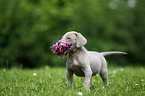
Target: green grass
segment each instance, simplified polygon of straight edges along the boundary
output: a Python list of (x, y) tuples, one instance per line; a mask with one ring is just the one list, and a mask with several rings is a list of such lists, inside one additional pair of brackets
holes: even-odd
[[(13, 68), (8, 70), (2, 69), (0, 69), (0, 96), (76, 96), (78, 92), (82, 92), (84, 96), (145, 96), (145, 68), (143, 67), (108, 67), (109, 79), (109, 84), (106, 91), (103, 87), (103, 84), (101, 79), (99, 75), (93, 77), (91, 81), (91, 86), (90, 91), (86, 91), (83, 87), (83, 82), (84, 78), (81, 78), (74, 75), (73, 85), (72, 88), (68, 88), (66, 84), (66, 78), (65, 74), (66, 70), (65, 68), (51, 68), (45, 67), (47, 68), (33, 69), (27, 69)], [(35, 76), (32, 74), (34, 73), (38, 74)]]

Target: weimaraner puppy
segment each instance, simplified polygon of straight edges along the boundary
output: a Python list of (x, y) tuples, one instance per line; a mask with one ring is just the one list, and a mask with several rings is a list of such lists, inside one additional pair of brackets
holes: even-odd
[(87, 42), (87, 40), (81, 34), (74, 31), (70, 31), (72, 32), (67, 32), (62, 38), (61, 40), (57, 42), (58, 45), (60, 41), (67, 42), (71, 43), (72, 41), (72, 48), (68, 55), (66, 63), (67, 73), (66, 71), (67, 82), (67, 86), (71, 86), (73, 77), (73, 73), (78, 76), (83, 77), (85, 77), (84, 84), (83, 82), (84, 87), (88, 90), (90, 89), (90, 85), (91, 77), (99, 73), (103, 81), (105, 88), (108, 85), (107, 80), (108, 80), (107, 63), (104, 57), (105, 55), (116, 54), (126, 54), (128, 53), (115, 51), (111, 52), (104, 52), (100, 53), (92, 51), (87, 51), (87, 50), (84, 46)]

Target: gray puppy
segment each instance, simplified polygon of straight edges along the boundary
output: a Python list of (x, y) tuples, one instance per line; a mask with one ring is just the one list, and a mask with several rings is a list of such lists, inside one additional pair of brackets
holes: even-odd
[(87, 41), (84, 36), (81, 35), (81, 34), (74, 31), (70, 31), (72, 32), (67, 32), (62, 38), (61, 40), (57, 42), (58, 45), (60, 41), (67, 42), (71, 43), (72, 41), (72, 47), (71, 51), (68, 55), (68, 57), (66, 63), (67, 72), (66, 73), (67, 81), (67, 85), (70, 86), (71, 86), (73, 77), (73, 73), (81, 77), (85, 77), (84, 84), (83, 82), (84, 87), (88, 90), (90, 89), (90, 85), (91, 77), (99, 73), (103, 81), (105, 88), (108, 84), (108, 76), (107, 67), (107, 63), (104, 57), (105, 55), (116, 54), (128, 54), (125, 52), (120, 52), (116, 51), (110, 52), (104, 52), (100, 53), (92, 51), (87, 51), (87, 49), (82, 45), (84, 45), (88, 42)]

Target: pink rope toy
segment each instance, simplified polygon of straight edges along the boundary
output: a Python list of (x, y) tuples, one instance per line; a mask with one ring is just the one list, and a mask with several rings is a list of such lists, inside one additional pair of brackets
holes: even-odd
[(52, 52), (56, 54), (60, 57), (61, 55), (63, 59), (65, 55), (66, 56), (70, 51), (72, 47), (72, 43), (66, 42), (61, 42), (63, 41), (59, 42), (58, 46), (55, 44), (54, 43), (52, 47), (50, 47), (51, 51), (54, 51)]

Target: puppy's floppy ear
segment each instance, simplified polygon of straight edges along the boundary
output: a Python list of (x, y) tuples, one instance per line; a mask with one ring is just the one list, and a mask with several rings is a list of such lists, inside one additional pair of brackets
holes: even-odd
[(77, 33), (76, 36), (77, 36), (76, 47), (80, 47), (86, 44), (87, 42), (86, 38), (84, 36), (83, 37), (81, 33)]

